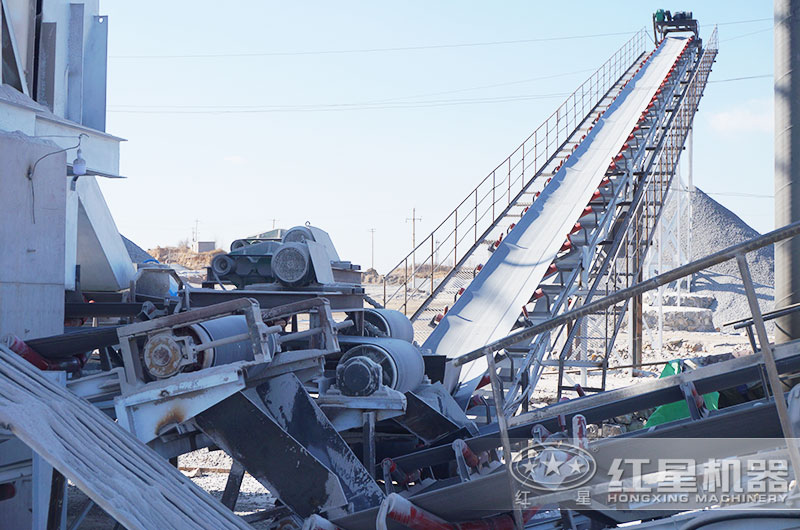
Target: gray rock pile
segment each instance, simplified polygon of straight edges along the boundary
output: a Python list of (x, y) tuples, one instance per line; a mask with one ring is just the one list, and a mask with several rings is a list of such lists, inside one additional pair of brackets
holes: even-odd
[[(689, 259), (693, 260), (761, 235), (735, 214), (697, 188), (691, 195), (693, 212), (692, 225), (693, 239)], [(732, 331), (731, 327), (723, 328), (725, 323), (751, 316), (736, 261), (732, 260), (695, 274), (692, 285), (692, 293), (696, 296), (697, 306), (710, 308), (713, 327), (726, 331)], [(770, 246), (748, 254), (748, 262), (762, 312), (772, 310), (774, 306), (774, 248)], [(676, 206), (676, 193), (670, 192), (664, 212), (667, 219)], [(673, 292), (666, 296), (671, 305), (675, 301)], [(705, 305), (708, 299), (712, 300), (711, 304)], [(770, 323), (768, 331), (773, 331)]]

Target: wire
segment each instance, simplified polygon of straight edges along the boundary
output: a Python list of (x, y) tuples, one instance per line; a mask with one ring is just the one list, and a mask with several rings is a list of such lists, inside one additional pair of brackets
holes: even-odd
[(772, 25), (770, 27), (755, 31), (739, 35), (729, 38), (724, 39), (720, 39), (720, 42), (729, 42), (750, 36), (774, 30)]
[(597, 69), (590, 68), (565, 73), (542, 76), (492, 84), (476, 86), (458, 89), (420, 94), (409, 96), (403, 96), (381, 100), (374, 100), (373, 103), (380, 103), (397, 101), (407, 99), (413, 99), (419, 97), (426, 97), (431, 96), (444, 95), (488, 88), (493, 88), (527, 83), (528, 82), (544, 80), (590, 72), (593, 72)]
[(511, 102), (564, 97), (569, 93), (553, 93), (551, 94), (504, 96), (496, 97), (432, 100), (415, 102), (397, 102), (389, 104), (355, 103), (302, 105), (268, 106), (253, 107), (221, 106), (207, 107), (197, 106), (193, 107), (167, 106), (124, 106), (124, 108), (109, 108), (107, 112), (120, 113), (143, 114), (246, 114), (288, 112), (322, 112), (356, 110), (371, 110), (404, 109), (439, 107), (458, 105)]
[(720, 83), (747, 80), (765, 78), (772, 78), (774, 74), (762, 74), (760, 75), (747, 76), (743, 77), (731, 78), (716, 80), (710, 80), (706, 83)]
[[(395, 103), (404, 104), (402, 100), (414, 99), (416, 98), (451, 94), (484, 89), (508, 86), (543, 80), (569, 76), (596, 70), (591, 68), (568, 72), (505, 82), (441, 91), (373, 100), (369, 100), (361, 103), (350, 103), (342, 105), (368, 105), (386, 103)], [(120, 104), (118, 105), (110, 105), (110, 108), (125, 109), (136, 109), (140, 108), (149, 109), (163, 108), (174, 109), (225, 109), (232, 108), (251, 109), (265, 107), (257, 104), (249, 105), (142, 105)]]
[(765, 198), (774, 199), (774, 195), (758, 194), (745, 193), (727, 192), (704, 192), (708, 195), (723, 196), (739, 197), (756, 198)]
[[(319, 50), (272, 52), (212, 53), (184, 54), (156, 55), (110, 55), (109, 59), (185, 59), (208, 58), (261, 57), (352, 54), (414, 51), (440, 49), (450, 49), (521, 44), (556, 41), (573, 40), (635, 34), (638, 31), (627, 31), (625, 32), (618, 32), (582, 35), (546, 37), (530, 39), (524, 39), (462, 43), (452, 43), (390, 47), (362, 48), (331, 50)], [(704, 24), (708, 26), (718, 25), (716, 26), (734, 25), (768, 21), (773, 18), (752, 19)]]
[[(288, 105), (283, 106), (239, 105), (137, 105), (122, 104), (110, 106), (108, 112), (121, 113), (136, 113), (205, 114), (295, 112), (310, 112), (352, 110), (377, 110), (433, 107), (470, 104), (497, 103), (563, 97), (567, 93), (558, 93), (535, 95), (502, 96), (498, 97), (432, 100), (415, 102), (407, 102), (401, 101), (420, 97), (449, 94), (473, 90), (513, 85), (532, 81), (572, 75), (588, 71), (582, 70), (560, 74), (465, 88), (379, 100), (374, 100), (358, 103)], [(773, 73), (706, 81), (710, 83), (721, 83), (773, 77)]]
[(676, 189), (675, 191), (686, 193), (696, 193), (699, 191), (707, 195), (724, 196), (742, 197), (755, 198), (766, 198), (773, 199), (775, 195), (757, 194), (748, 193), (740, 192), (715, 192), (701, 191), (697, 189), (693, 190), (683, 189)]
[(710, 24), (705, 24), (709, 26), (714, 25), (718, 26), (733, 25), (749, 23), (761, 22), (768, 21), (774, 21), (773, 17), (769, 17), (765, 18), (755, 19), (735, 21), (726, 22), (722, 22)]
[(618, 32), (584, 35), (548, 37), (529, 39), (525, 39), (463, 43), (455, 43), (391, 47), (330, 50), (317, 50), (286, 52), (225, 53), (158, 55), (114, 55), (108, 57), (111, 59), (176, 59), (250, 57), (302, 56), (307, 55), (328, 55), (411, 51), (491, 46), (521, 44), (594, 38), (635, 34), (637, 31)]
[[(36, 160), (25, 176), (29, 180), (31, 195), (31, 205), (32, 223), (36, 225), (35, 212), (35, 193), (33, 179), (38, 163), (47, 157), (73, 149), (77, 148), (81, 146), (82, 137), (88, 137), (88, 135), (84, 133), (80, 133), (77, 137), (78, 143), (74, 146), (69, 147), (50, 152), (42, 156)], [(53, 135), (50, 137), (76, 137), (74, 136), (69, 136)]]

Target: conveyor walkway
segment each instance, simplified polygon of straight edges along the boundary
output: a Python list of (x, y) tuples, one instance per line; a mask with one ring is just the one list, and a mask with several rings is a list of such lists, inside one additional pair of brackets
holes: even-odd
[[(523, 307), (545, 277), (571, 229), (581, 217), (596, 190), (601, 186), (610, 163), (620, 151), (664, 79), (668, 77), (675, 62), (686, 46), (687, 36), (671, 36), (664, 40), (641, 69), (626, 86), (566, 162), (557, 172), (526, 213), (499, 246), (477, 276), (426, 340), (423, 347), (451, 358), (480, 347), (507, 334), (514, 326)], [(485, 361), (479, 360), (464, 367), (457, 380), (464, 381), (479, 377), (487, 371)], [(448, 384), (454, 387), (456, 374), (449, 374)]]

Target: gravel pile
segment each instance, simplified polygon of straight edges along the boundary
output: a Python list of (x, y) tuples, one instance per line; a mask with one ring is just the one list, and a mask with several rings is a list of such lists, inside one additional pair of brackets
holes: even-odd
[[(691, 194), (693, 211), (692, 226), (693, 238), (690, 259), (694, 260), (760, 235), (735, 214), (697, 188)], [(713, 296), (715, 301), (711, 306), (714, 326), (725, 331), (733, 331), (732, 328), (723, 328), (723, 324), (750, 316), (749, 308), (736, 261), (731, 259), (695, 275), (691, 292), (703, 295)], [(748, 254), (748, 262), (762, 312), (772, 310), (774, 306), (774, 251), (772, 245)], [(664, 210), (664, 219), (668, 219), (677, 206), (676, 193), (671, 192)], [(772, 332), (773, 325), (768, 322), (768, 332)]]
[(124, 236), (120, 234), (127, 251), (133, 263), (142, 263), (148, 260), (155, 259), (149, 253), (130, 240)]

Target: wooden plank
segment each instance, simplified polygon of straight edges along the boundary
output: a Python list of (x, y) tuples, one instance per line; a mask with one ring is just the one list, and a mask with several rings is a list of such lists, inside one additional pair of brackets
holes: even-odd
[(128, 529), (177, 528), (205, 528), (209, 529), (250, 528), (247, 524), (200, 488), (147, 446), (141, 443), (89, 403), (45, 378), (37, 369), (6, 348), (0, 345), (0, 423), (73, 482), (97, 504)]

